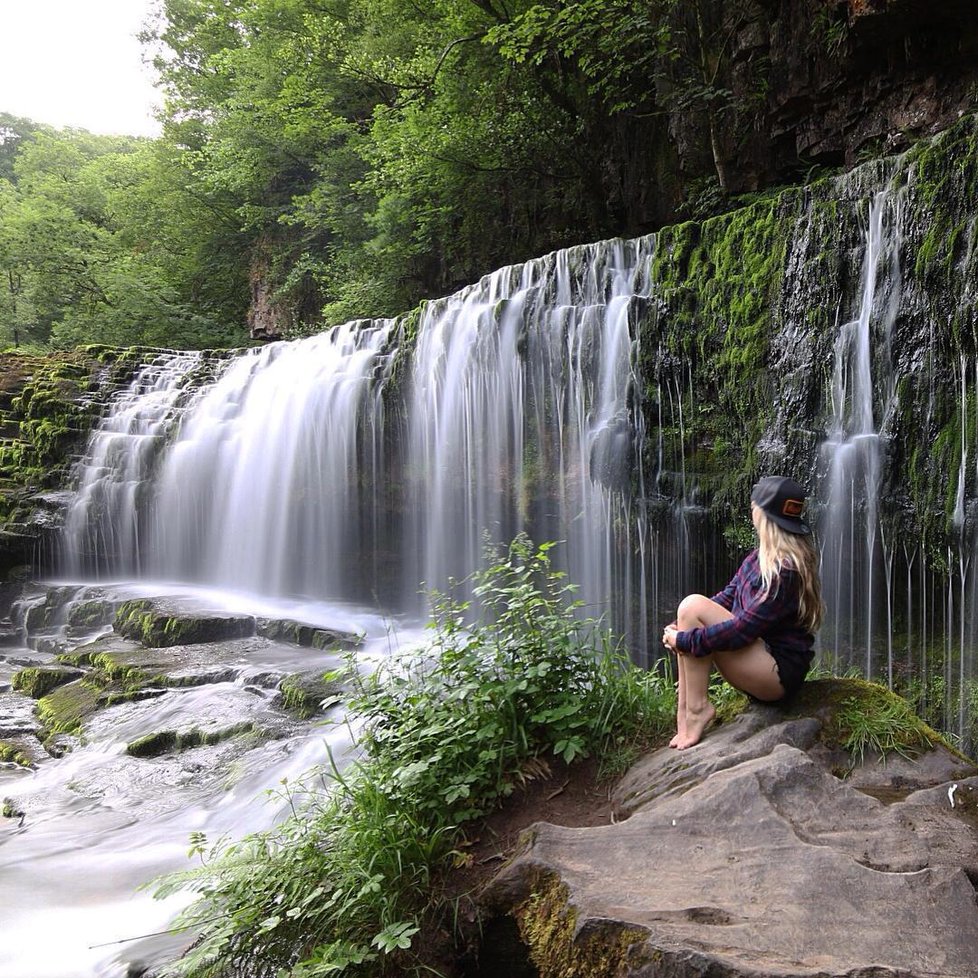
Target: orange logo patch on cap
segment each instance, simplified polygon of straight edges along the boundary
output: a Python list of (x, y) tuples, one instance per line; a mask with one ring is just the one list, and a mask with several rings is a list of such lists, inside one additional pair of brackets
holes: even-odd
[(782, 513), (783, 515), (793, 517), (800, 517), (802, 513), (804, 504), (803, 501), (792, 499), (787, 499), (783, 504)]

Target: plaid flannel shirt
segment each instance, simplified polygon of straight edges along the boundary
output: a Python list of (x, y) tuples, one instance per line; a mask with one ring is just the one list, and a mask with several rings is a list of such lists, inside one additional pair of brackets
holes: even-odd
[(773, 650), (813, 656), (814, 637), (798, 620), (800, 577), (793, 567), (784, 565), (769, 591), (765, 592), (761, 579), (758, 552), (756, 548), (745, 558), (732, 580), (712, 600), (731, 612), (733, 617), (717, 624), (678, 632), (676, 638), (677, 650), (701, 657), (720, 651), (728, 651), (743, 648), (760, 638)]

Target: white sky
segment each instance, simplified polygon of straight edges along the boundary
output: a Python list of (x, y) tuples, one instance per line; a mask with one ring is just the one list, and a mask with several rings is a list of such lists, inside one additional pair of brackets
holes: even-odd
[(152, 84), (153, 71), (142, 63), (142, 48), (135, 36), (147, 19), (155, 0), (0, 0), (0, 111), (62, 128), (69, 126), (107, 134), (158, 135), (160, 128), (152, 117), (153, 106), (161, 101)]

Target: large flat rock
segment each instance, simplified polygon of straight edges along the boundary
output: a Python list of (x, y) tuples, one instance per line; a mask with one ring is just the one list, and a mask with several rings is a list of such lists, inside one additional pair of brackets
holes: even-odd
[[(621, 782), (614, 798), (622, 821), (604, 827), (575, 829), (537, 823), (530, 831), (524, 850), (495, 878), (484, 899), (491, 910), (514, 917), (541, 978), (575, 975), (651, 978), (884, 978), (978, 978), (978, 815), (978, 771), (948, 751), (940, 762), (925, 754), (918, 778), (910, 761), (901, 762), (900, 789), (881, 801), (878, 770), (861, 786), (859, 776), (843, 779), (827, 768), (815, 718), (783, 719), (778, 711), (758, 708), (710, 734), (700, 746), (681, 752), (664, 748), (643, 759)], [(939, 778), (950, 773), (957, 779), (945, 784)], [(947, 795), (956, 783), (954, 808)]]

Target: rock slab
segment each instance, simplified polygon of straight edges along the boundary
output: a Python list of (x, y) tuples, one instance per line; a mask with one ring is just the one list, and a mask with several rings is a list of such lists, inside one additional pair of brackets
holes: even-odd
[(978, 770), (947, 751), (939, 762), (929, 753), (915, 780), (912, 763), (900, 761), (900, 792), (882, 801), (878, 776), (839, 778), (825, 765), (817, 718), (779, 719), (778, 712), (758, 707), (709, 735), (702, 744), (683, 752), (663, 748), (644, 759), (623, 778), (614, 797), (621, 822), (597, 828), (567, 828), (538, 823), (529, 832), (525, 848), (492, 882), (483, 900), (493, 913), (514, 917), (540, 978), (610, 976), (648, 978), (978, 978)]

